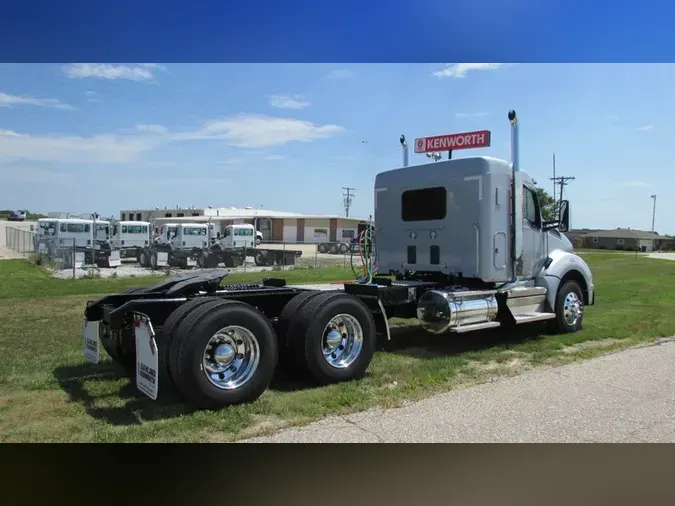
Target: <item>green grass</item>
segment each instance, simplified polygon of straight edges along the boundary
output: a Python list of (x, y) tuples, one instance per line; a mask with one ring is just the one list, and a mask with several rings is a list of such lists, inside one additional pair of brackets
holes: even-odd
[[(0, 441), (93, 442), (186, 441), (227, 441), (272, 430), (289, 425), (305, 423), (330, 414), (341, 414), (377, 405), (389, 407), (499, 375), (512, 374), (543, 364), (557, 364), (592, 356), (659, 337), (675, 335), (675, 262), (626, 255), (583, 253), (595, 273), (597, 304), (586, 309), (585, 327), (581, 332), (562, 336), (539, 335), (539, 327), (525, 328), (510, 337), (499, 331), (453, 336), (431, 337), (407, 322), (393, 320), (393, 341), (381, 345), (364, 380), (312, 389), (280, 378), (257, 402), (213, 412), (195, 412), (173, 399), (154, 402), (138, 394), (113, 363), (105, 362), (96, 366), (86, 363), (81, 355), (81, 324), (85, 301), (96, 295), (156, 282), (157, 278), (74, 280), (53, 280), (25, 261), (0, 261), (0, 374)], [(349, 279), (349, 271), (341, 267), (234, 275), (227, 279), (234, 282), (259, 280), (262, 276), (282, 276), (295, 283)]]
[[(18, 298), (55, 297), (91, 294), (101, 294), (114, 293), (130, 287), (143, 286), (148, 286), (162, 281), (162, 277), (155, 276), (124, 278), (69, 279), (63, 280), (53, 278), (46, 272), (37, 268), (27, 260), (5, 260), (0, 263), (0, 299)], [(272, 271), (230, 274), (224, 282), (251, 282), (258, 281), (265, 277), (283, 277), (291, 283), (327, 282), (354, 278), (351, 271), (343, 267), (337, 266), (317, 269), (305, 268), (299, 268), (288, 271)]]

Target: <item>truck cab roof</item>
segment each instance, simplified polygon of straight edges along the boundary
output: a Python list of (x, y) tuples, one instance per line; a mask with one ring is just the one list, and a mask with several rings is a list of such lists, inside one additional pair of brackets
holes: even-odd
[[(422, 187), (432, 182), (439, 184), (450, 178), (487, 174), (504, 174), (511, 175), (511, 164), (502, 159), (484, 156), (470, 157), (444, 160), (394, 169), (376, 174), (376, 190), (390, 185), (411, 185), (414, 181), (416, 186)], [(523, 172), (522, 180), (527, 183), (531, 182), (530, 176)]]

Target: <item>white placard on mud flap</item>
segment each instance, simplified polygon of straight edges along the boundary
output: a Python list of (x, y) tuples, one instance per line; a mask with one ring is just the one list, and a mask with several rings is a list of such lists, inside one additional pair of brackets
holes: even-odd
[(108, 261), (109, 261), (109, 265), (112, 267), (120, 266), (121, 262), (120, 251), (111, 251)]
[(166, 266), (168, 263), (168, 252), (158, 252), (157, 255), (157, 265), (160, 266)]
[(75, 266), (76, 268), (80, 268), (84, 265), (85, 259), (85, 253), (83, 252), (76, 252), (75, 255)]
[(158, 393), (158, 366), (159, 362), (158, 357), (158, 351), (152, 326), (146, 317), (138, 317), (135, 321), (135, 329), (136, 355), (137, 360), (136, 369), (136, 379), (137, 389), (152, 399), (156, 401)]
[(188, 257), (187, 260), (187, 265), (190, 266), (196, 266), (197, 262), (196, 259), (192, 258), (193, 257)]
[(99, 331), (100, 321), (85, 321), (83, 324), (83, 344), (84, 350), (83, 354), (85, 359), (95, 364), (98, 364), (100, 359), (100, 351), (99, 353), (100, 346)]

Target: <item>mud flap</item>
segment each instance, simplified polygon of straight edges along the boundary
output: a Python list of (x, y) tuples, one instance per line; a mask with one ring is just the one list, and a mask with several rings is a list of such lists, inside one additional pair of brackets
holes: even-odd
[(156, 253), (157, 257), (157, 266), (160, 267), (164, 267), (168, 266), (168, 252), (158, 252)]
[(109, 256), (108, 259), (108, 266), (111, 267), (119, 267), (121, 264), (121, 259), (120, 252), (121, 251), (117, 250), (115, 251), (111, 251)]
[(139, 391), (151, 398), (152, 400), (156, 400), (158, 395), (158, 372), (159, 360), (158, 350), (155, 338), (155, 334), (151, 323), (146, 316), (136, 314), (134, 325), (136, 356), (136, 385)]
[(84, 349), (83, 354), (84, 358), (90, 362), (98, 365), (100, 358), (100, 351), (99, 353), (100, 346), (99, 331), (100, 321), (84, 321), (83, 323), (83, 345)]

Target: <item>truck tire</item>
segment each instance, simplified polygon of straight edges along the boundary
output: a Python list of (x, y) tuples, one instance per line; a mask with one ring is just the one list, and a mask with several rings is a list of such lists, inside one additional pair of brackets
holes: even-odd
[(158, 269), (157, 268), (157, 263), (158, 261), (156, 252), (152, 252), (150, 256), (150, 267), (154, 270)]
[(175, 328), (169, 352), (169, 367), (178, 391), (188, 403), (199, 409), (219, 409), (226, 406), (254, 401), (267, 389), (273, 378), (278, 360), (278, 344), (272, 324), (259, 310), (248, 304), (239, 301), (219, 300), (202, 304), (192, 309)]
[(293, 323), (289, 335), (291, 349), (297, 353), (296, 358), (310, 373), (314, 380), (321, 385), (357, 379), (364, 376), (374, 354), (376, 346), (376, 332), (374, 320), (370, 311), (362, 301), (350, 294), (335, 292), (323, 292), (307, 301), (297, 312), (297, 321)]
[(567, 280), (559, 289), (556, 296), (555, 307), (556, 318), (549, 321), (549, 330), (553, 333), (571, 333), (581, 330), (583, 321), (583, 293), (578, 283), (573, 280)]
[(339, 246), (339, 253), (341, 254), (345, 254), (349, 252), (349, 245), (345, 243), (341, 243)]
[(266, 266), (267, 264), (267, 255), (262, 251), (257, 251), (254, 256), (254, 261), (256, 266)]
[(318, 253), (324, 254), (328, 252), (328, 247), (326, 244), (322, 243), (318, 245), (317, 248)]
[(138, 254), (138, 263), (139, 263), (141, 267), (149, 267), (149, 259), (150, 255), (148, 250), (146, 249), (142, 249)]
[(303, 371), (303, 365), (304, 345), (300, 339), (294, 340), (290, 337), (297, 334), (297, 314), (307, 303), (311, 299), (322, 293), (318, 291), (307, 291), (297, 295), (289, 301), (283, 309), (276, 323), (276, 331), (279, 341), (279, 347), (280, 365), (287, 373), (299, 371)]
[(331, 244), (329, 248), (329, 253), (334, 255), (337, 254), (338, 254), (339, 250), (338, 245), (336, 244)]
[(175, 386), (169, 362), (170, 351), (177, 326), (181, 323), (188, 314), (196, 308), (208, 302), (221, 301), (219, 297), (201, 297), (192, 299), (181, 305), (172, 312), (163, 323), (160, 333), (162, 337), (157, 344), (159, 351), (159, 376), (161, 381), (163, 377), (167, 378), (172, 387)]

